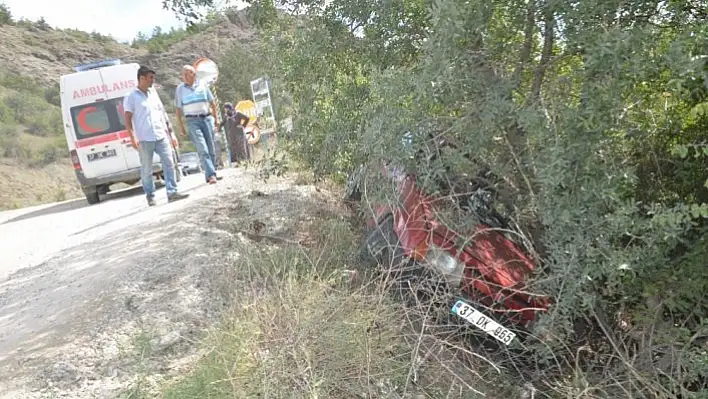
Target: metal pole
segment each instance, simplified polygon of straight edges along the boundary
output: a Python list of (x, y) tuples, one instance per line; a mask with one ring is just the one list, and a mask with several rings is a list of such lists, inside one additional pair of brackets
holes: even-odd
[(269, 141), (274, 138), (276, 134), (277, 126), (277, 120), (273, 109), (271, 91), (270, 84), (270, 80), (266, 78), (266, 84), (268, 99), (269, 107), (272, 120), (273, 124), (273, 129), (269, 138)]

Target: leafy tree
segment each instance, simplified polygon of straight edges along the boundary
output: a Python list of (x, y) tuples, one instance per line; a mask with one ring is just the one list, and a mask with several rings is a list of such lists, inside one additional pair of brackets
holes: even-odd
[(12, 16), (11, 12), (8, 6), (4, 3), (0, 3), (0, 25), (9, 25), (14, 24), (14, 20)]
[[(389, 160), (416, 174), (425, 191), (443, 196), (455, 190), (455, 181), (488, 170), (500, 178), (490, 186), (502, 210), (528, 239), (542, 269), (528, 288), (554, 298), (553, 308), (534, 328), (538, 341), (530, 345), (527, 357), (542, 366), (537, 375), (544, 375), (564, 364), (580, 365), (576, 372), (586, 384), (601, 387), (603, 397), (705, 397), (708, 357), (704, 348), (708, 325), (708, 273), (704, 263), (708, 235), (708, 111), (708, 27), (704, 1), (678, 0), (501, 1), (497, 0), (346, 0), (327, 2), (308, 0), (253, 0), (251, 11), (267, 43), (262, 50), (276, 89), (292, 99), (294, 129), (288, 143), (292, 152), (319, 174), (342, 178), (360, 163), (375, 167)], [(459, 231), (475, 221), (473, 216), (460, 211), (448, 222)], [(413, 157), (401, 150), (401, 137), (411, 132)], [(593, 347), (594, 358), (574, 359), (585, 347)]]
[(214, 0), (163, 0), (163, 7), (174, 12), (189, 24), (199, 21), (204, 15), (198, 8), (210, 8), (215, 6)]
[[(669, 397), (681, 390), (699, 391), (705, 380), (670, 370), (703, 370), (706, 359), (696, 338), (706, 331), (708, 275), (699, 260), (705, 246), (708, 209), (704, 184), (708, 178), (705, 147), (708, 118), (702, 110), (706, 101), (706, 54), (708, 35), (704, 3), (687, 1), (474, 1), (450, 0), (346, 1), (333, 2), (279, 1), (280, 13), (271, 1), (254, 1), (256, 16), (269, 41), (271, 73), (293, 99), (294, 133), (290, 142), (294, 153), (318, 173), (343, 177), (359, 162), (375, 165), (390, 159), (416, 173), (427, 192), (444, 194), (455, 176), (474, 175), (486, 168), (501, 178), (494, 188), (506, 212), (533, 243), (543, 270), (532, 289), (554, 297), (553, 311), (535, 328), (539, 336), (556, 337), (537, 344), (532, 355), (548, 369), (576, 338), (578, 320), (590, 320), (613, 349), (604, 354), (626, 360), (609, 363), (590, 378), (598, 382), (613, 374), (654, 375), (653, 381), (627, 379), (655, 397)], [(410, 158), (399, 150), (402, 135), (411, 131), (414, 151), (437, 156)], [(684, 363), (667, 368), (673, 352), (680, 345)], [(471, 223), (469, 214), (450, 221), (459, 229)], [(625, 383), (611, 383), (614, 394), (634, 390)], [(620, 315), (633, 332), (625, 333), (612, 315)], [(629, 352), (619, 351), (619, 343), (633, 347)], [(630, 367), (630, 358), (642, 360)]]
[(51, 27), (46, 21), (44, 17), (40, 17), (36, 22), (35, 25), (38, 29), (43, 30), (49, 30), (52, 28)]
[(253, 44), (252, 46), (233, 46), (220, 60), (220, 75), (216, 86), (218, 95), (222, 102), (228, 101), (234, 103), (242, 100), (251, 99), (251, 92), (250, 81), (262, 76), (267, 60), (263, 55), (262, 50)]
[(61, 105), (60, 88), (58, 83), (55, 84), (45, 89), (44, 96), (45, 99), (48, 103), (57, 107), (60, 107)]
[(131, 47), (136, 48), (137, 48), (146, 44), (148, 40), (148, 37), (142, 32), (138, 32), (135, 39), (134, 38), (131, 44)]

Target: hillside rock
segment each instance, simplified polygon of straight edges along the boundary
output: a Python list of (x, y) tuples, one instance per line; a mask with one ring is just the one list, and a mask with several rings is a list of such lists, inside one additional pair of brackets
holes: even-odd
[(0, 25), (0, 67), (6, 71), (35, 79), (42, 85), (54, 85), (62, 74), (71, 73), (76, 65), (110, 58), (119, 58), (124, 62), (134, 62), (145, 63), (157, 70), (158, 80), (165, 90), (172, 91), (179, 82), (179, 74), (183, 65), (192, 63), (201, 57), (209, 57), (218, 63), (221, 55), (236, 45), (251, 45), (257, 38), (257, 34), (244, 11), (230, 11), (216, 20), (206, 29), (189, 37), (183, 41), (172, 45), (163, 53), (151, 54), (145, 49), (136, 49), (108, 38), (79, 31), (71, 30), (38, 29), (30, 25)]
[(207, 57), (213, 60), (218, 64), (223, 54), (235, 46), (254, 48), (256, 43), (259, 39), (256, 32), (243, 12), (231, 12), (221, 17), (211, 26), (199, 33), (171, 46), (166, 52), (158, 54), (141, 54), (132, 59), (137, 62), (148, 64), (157, 71), (157, 78), (165, 91), (172, 93), (180, 81), (180, 75), (182, 68), (185, 64), (191, 64), (201, 57)]
[(34, 30), (24, 26), (17, 26), (3, 25), (0, 29), (0, 65), (9, 72), (33, 78), (43, 85), (51, 85), (58, 82), (60, 74), (71, 73), (76, 65), (98, 59), (118, 57), (123, 58), (139, 58), (146, 50), (138, 50), (111, 40), (100, 41), (92, 38), (89, 34), (80, 31), (60, 30)]

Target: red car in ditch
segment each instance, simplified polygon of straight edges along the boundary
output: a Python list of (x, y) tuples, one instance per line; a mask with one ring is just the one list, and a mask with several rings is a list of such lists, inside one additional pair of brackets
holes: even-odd
[[(375, 258), (381, 265), (389, 264), (393, 266), (413, 263), (421, 269), (434, 273), (453, 294), (452, 302), (447, 304), (453, 314), (475, 326), (506, 346), (511, 345), (517, 337), (518, 330), (526, 331), (535, 320), (539, 312), (547, 312), (550, 301), (546, 296), (533, 294), (529, 288), (529, 277), (536, 271), (536, 265), (518, 243), (510, 237), (508, 224), (489, 204), (484, 191), (477, 189), (472, 195), (466, 194), (468, 202), (475, 202), (487, 211), (476, 213), (477, 225), (466, 231), (457, 231), (441, 222), (437, 213), (451, 202), (449, 196), (427, 196), (418, 184), (415, 176), (384, 165), (384, 175), (396, 184), (394, 203), (369, 203), (368, 208), (373, 210), (367, 222), (371, 230), (364, 240), (364, 251)], [(356, 201), (361, 199), (361, 170), (351, 175), (348, 184), (347, 199)]]

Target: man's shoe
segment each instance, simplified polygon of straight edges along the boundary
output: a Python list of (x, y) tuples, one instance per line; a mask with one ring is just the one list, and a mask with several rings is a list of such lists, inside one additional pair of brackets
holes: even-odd
[(208, 185), (209, 184), (216, 184), (217, 182), (217, 178), (215, 176), (213, 176), (211, 177), (207, 180)]
[(221, 181), (223, 178), (223, 176), (215, 176), (216, 180)]
[(169, 196), (168, 197), (168, 202), (172, 202), (181, 200), (186, 198), (189, 197), (189, 194), (175, 193)]
[(147, 202), (150, 207), (154, 206), (156, 205), (156, 201), (155, 201), (154, 197), (147, 197)]

